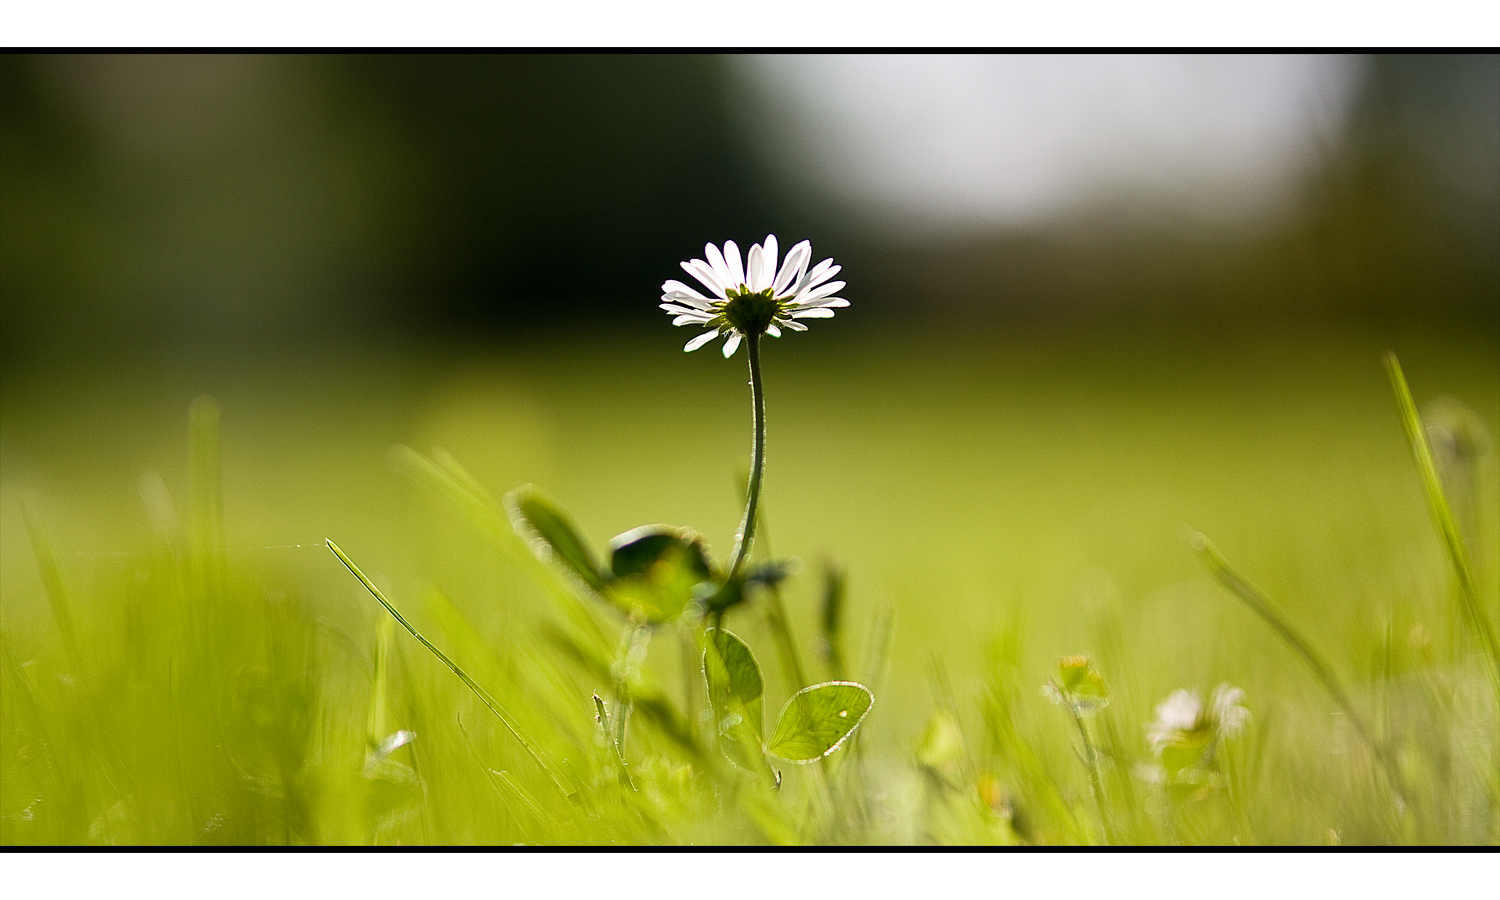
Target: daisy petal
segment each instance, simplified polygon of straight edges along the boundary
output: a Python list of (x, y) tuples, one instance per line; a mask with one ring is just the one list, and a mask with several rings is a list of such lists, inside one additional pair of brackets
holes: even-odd
[(662, 284), (661, 289), (665, 294), (682, 294), (689, 298), (701, 301), (707, 302), (711, 299), (703, 295), (694, 288), (675, 279), (669, 279)]
[(730, 335), (723, 348), (723, 354), (725, 358), (731, 357), (737, 349), (741, 341), (741, 336), (739, 332), (735, 332)]
[(754, 244), (747, 255), (747, 285), (752, 292), (759, 292), (769, 285), (761, 285), (762, 275), (766, 267), (764, 260), (766, 253), (760, 244)]
[(826, 281), (831, 278), (841, 270), (841, 266), (835, 266), (831, 258), (823, 261), (816, 266), (803, 277), (797, 288), (798, 294)]
[(720, 298), (726, 298), (725, 287), (715, 276), (713, 271), (708, 264), (701, 260), (695, 259), (679, 264), (686, 272), (696, 278), (712, 292)]
[(806, 268), (810, 255), (810, 242), (805, 240), (795, 245), (789, 252), (776, 277), (773, 286), (775, 296), (782, 296), (790, 286), (798, 282)]
[(814, 308), (806, 309), (793, 313), (793, 319), (818, 318), (831, 318), (835, 315), (833, 310), (825, 308), (815, 307)]
[(708, 310), (684, 306), (669, 302), (660, 303), (660, 308), (668, 312), (676, 314), (687, 314), (711, 318), (711, 315)]
[(847, 285), (842, 281), (832, 281), (808, 290), (798, 295), (798, 303), (809, 304), (835, 294)]
[(689, 341), (684, 347), (684, 352), (691, 352), (701, 347), (716, 337), (720, 333), (716, 330), (703, 333)]
[(772, 324), (766, 326), (765, 332), (773, 337), (780, 337), (781, 333), (779, 329), (776, 325)]
[(846, 299), (838, 297), (831, 297), (803, 303), (796, 306), (792, 307), (793, 311), (799, 311), (804, 309), (819, 308), (844, 308), (850, 305)]
[(679, 304), (706, 313), (712, 310), (711, 304), (705, 301), (694, 299), (680, 292), (673, 292), (663, 295), (661, 299), (665, 303)]
[(705, 254), (711, 267), (719, 282), (729, 288), (737, 286), (731, 269), (717, 246), (711, 243), (705, 245)]
[(807, 326), (792, 320), (787, 320), (782, 322), (782, 325), (787, 328), (794, 331), (807, 331)]
[(726, 286), (731, 288), (740, 286), (746, 282), (745, 274), (738, 246), (731, 240), (725, 242), (723, 250), (730, 281)]
[(774, 234), (768, 234), (762, 246), (763, 248), (760, 269), (753, 274), (757, 281), (753, 289), (757, 291), (762, 291), (772, 287), (777, 271), (777, 265), (779, 250), (777, 238)]
[(708, 324), (712, 321), (712, 317), (692, 314), (682, 314), (673, 319), (673, 326), (680, 326), (686, 324), (695, 324), (704, 325)]

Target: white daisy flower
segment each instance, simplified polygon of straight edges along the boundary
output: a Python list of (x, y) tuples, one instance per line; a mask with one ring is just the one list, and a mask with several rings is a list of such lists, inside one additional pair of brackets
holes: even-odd
[(794, 245), (778, 269), (778, 245), (775, 235), (767, 235), (763, 244), (753, 245), (743, 263), (736, 243), (727, 240), (721, 249), (710, 243), (705, 246), (705, 259), (686, 260), (679, 265), (712, 293), (709, 297), (678, 280), (667, 280), (662, 286), (661, 308), (674, 315), (673, 325), (704, 325), (711, 329), (690, 340), (683, 349), (692, 352), (720, 335), (728, 335), (722, 350), (726, 358), (735, 352), (744, 338), (764, 333), (779, 338), (782, 329), (805, 331), (801, 319), (834, 317), (834, 309), (849, 306), (848, 301), (835, 295), (846, 283), (830, 280), (842, 269), (827, 258), (809, 270), (811, 251), (809, 240)]
[(1212, 697), (1211, 706), (1220, 736), (1230, 736), (1241, 730), (1251, 714), (1241, 703), (1245, 691), (1222, 682), (1215, 690)]
[(1206, 705), (1197, 693), (1178, 689), (1156, 707), (1156, 720), (1147, 727), (1148, 740), (1158, 753), (1167, 746), (1196, 738), (1207, 741), (1230, 736), (1241, 730), (1249, 717), (1249, 712), (1241, 703), (1245, 693), (1240, 689), (1223, 682), (1214, 691), (1210, 702)]
[(1148, 739), (1154, 749), (1159, 752), (1162, 747), (1176, 740), (1184, 733), (1194, 731), (1199, 725), (1203, 707), (1201, 699), (1195, 692), (1178, 689), (1156, 707), (1156, 720), (1148, 726)]

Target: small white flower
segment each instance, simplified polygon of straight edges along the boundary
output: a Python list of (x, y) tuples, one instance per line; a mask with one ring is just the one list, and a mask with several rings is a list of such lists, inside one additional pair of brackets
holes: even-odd
[(1214, 691), (1211, 704), (1219, 735), (1230, 736), (1241, 730), (1251, 713), (1240, 703), (1244, 696), (1243, 690), (1222, 682)]
[(1148, 739), (1154, 749), (1158, 751), (1164, 746), (1174, 741), (1181, 733), (1193, 731), (1197, 725), (1202, 711), (1202, 702), (1196, 693), (1181, 689), (1175, 691), (1164, 701), (1156, 706), (1156, 720), (1148, 726)]
[(1181, 689), (1175, 691), (1156, 707), (1156, 720), (1148, 726), (1147, 735), (1154, 750), (1159, 753), (1166, 746), (1184, 741), (1195, 735), (1207, 742), (1230, 736), (1240, 731), (1249, 717), (1249, 712), (1241, 704), (1244, 694), (1243, 690), (1222, 682), (1214, 691), (1210, 703), (1206, 706), (1197, 693)]
[(678, 280), (667, 280), (662, 286), (661, 308), (674, 315), (673, 325), (697, 324), (710, 328), (687, 343), (684, 351), (694, 351), (718, 336), (727, 335), (723, 350), (726, 358), (732, 355), (745, 337), (765, 333), (779, 338), (782, 328), (798, 331), (806, 330), (800, 319), (833, 317), (835, 309), (849, 306), (848, 301), (834, 295), (846, 285), (844, 281), (829, 281), (842, 269), (827, 258), (809, 270), (811, 251), (809, 240), (794, 245), (778, 269), (778, 245), (775, 235), (768, 235), (763, 244), (753, 245), (743, 263), (736, 243), (727, 240), (722, 249), (710, 243), (705, 246), (705, 258), (681, 262), (680, 266), (713, 294), (708, 297)]

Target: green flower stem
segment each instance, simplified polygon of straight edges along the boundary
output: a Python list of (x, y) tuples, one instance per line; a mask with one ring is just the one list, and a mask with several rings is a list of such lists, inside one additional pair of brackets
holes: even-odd
[[(751, 332), (746, 338), (749, 361), (752, 397), (754, 438), (752, 448), (751, 471), (747, 488), (745, 514), (738, 533), (729, 578), (735, 578), (740, 574), (749, 555), (759, 515), (758, 511), (765, 466), (765, 407), (760, 358), (760, 334)], [(790, 624), (777, 586), (771, 586), (770, 618), (773, 633), (779, 644), (782, 656), (797, 689), (808, 683), (790, 631)], [(716, 617), (715, 626), (720, 628), (722, 624)]]
[(752, 332), (746, 336), (752, 393), (754, 438), (752, 448), (751, 471), (747, 491), (746, 511), (736, 538), (734, 554), (729, 574), (731, 579), (738, 576), (746, 560), (753, 538), (764, 472), (765, 454), (765, 410), (760, 361), (759, 334)]

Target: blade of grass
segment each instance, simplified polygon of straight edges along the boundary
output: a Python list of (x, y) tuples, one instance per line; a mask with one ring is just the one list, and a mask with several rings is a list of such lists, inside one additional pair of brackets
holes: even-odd
[(1371, 750), (1403, 806), (1407, 790), (1398, 768), (1385, 745), (1376, 739), (1351, 701), (1341, 682), (1321, 654), (1301, 632), (1289, 616), (1262, 591), (1231, 566), (1206, 535), (1194, 531), (1189, 538), (1190, 544), (1217, 579), (1260, 617), (1312, 672), (1330, 696), (1348, 717), (1360, 737)]
[(1399, 362), (1393, 352), (1386, 352), (1384, 361), (1396, 399), (1403, 428), (1421, 478), (1431, 514), (1437, 527), (1459, 583), (1463, 611), (1470, 627), (1479, 639), (1487, 661), (1492, 690), (1500, 701), (1500, 645), (1479, 597), (1468, 551), (1437, 472), (1430, 444)]
[(213, 398), (205, 395), (195, 399), (190, 405), (191, 509), (190, 529), (193, 557), (197, 572), (207, 590), (215, 597), (223, 597), (226, 578), (222, 491), (220, 413), (218, 405)]
[(43, 585), (67, 656), (79, 678), (83, 678), (87, 675), (78, 643), (72, 610), (76, 604), (65, 575), (55, 546), (42, 526), (33, 502), (29, 498), (22, 503), (23, 519), (43, 581)]
[(399, 623), (469, 687), (482, 702), (491, 710), (546, 773), (561, 793), (570, 800), (576, 797), (577, 791), (538, 745), (523, 732), (516, 720), (497, 703), (492, 696), (479, 685), (460, 667), (412, 626), (373, 583), (332, 540), (326, 540), (327, 546), (349, 570)]

